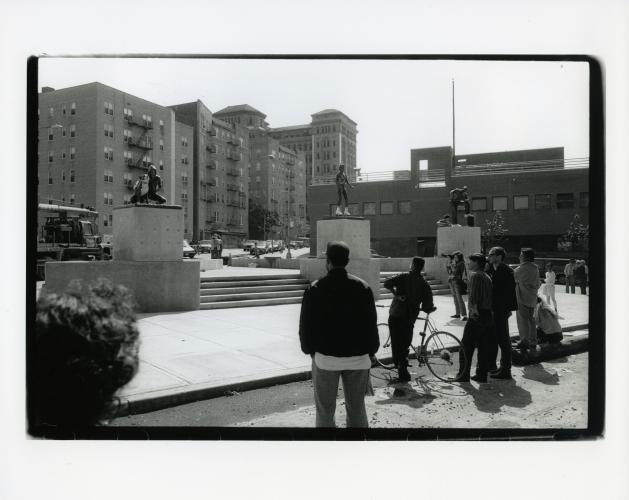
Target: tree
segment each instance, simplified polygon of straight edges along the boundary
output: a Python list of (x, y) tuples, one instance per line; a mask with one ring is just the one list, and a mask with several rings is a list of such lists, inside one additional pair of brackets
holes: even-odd
[(564, 235), (564, 239), (570, 242), (573, 250), (583, 250), (587, 251), (589, 246), (589, 225), (583, 224), (579, 215), (575, 214), (572, 221), (570, 223), (568, 229)]
[(249, 207), (248, 219), (249, 229), (249, 237), (253, 239), (265, 239), (267, 234), (272, 230), (272, 228), (280, 225), (279, 215), (275, 212), (269, 211), (269, 210), (254, 203), (250, 202)]
[(491, 220), (485, 220), (485, 225), (481, 234), (481, 240), (483, 249), (483, 253), (487, 253), (488, 249), (498, 245), (506, 240), (506, 234), (508, 230), (505, 226), (504, 220), (500, 211), (497, 211)]

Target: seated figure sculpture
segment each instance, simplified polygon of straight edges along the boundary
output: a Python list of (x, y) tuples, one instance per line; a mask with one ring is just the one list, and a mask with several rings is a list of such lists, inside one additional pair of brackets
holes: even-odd
[(163, 189), (163, 182), (161, 178), (157, 173), (157, 168), (152, 163), (148, 169), (148, 173), (139, 178), (134, 187), (134, 195), (130, 198), (130, 203), (148, 203), (150, 199), (158, 204), (164, 204), (167, 199), (157, 193)]
[(470, 204), (468, 195), (467, 190), (467, 186), (463, 186), (463, 188), (455, 188), (450, 191), (450, 199), (449, 199), (451, 207), (451, 222), (454, 226), (458, 223), (457, 214), (458, 210), (457, 209), (459, 204), (464, 204), (465, 210), (466, 215), (470, 214)]

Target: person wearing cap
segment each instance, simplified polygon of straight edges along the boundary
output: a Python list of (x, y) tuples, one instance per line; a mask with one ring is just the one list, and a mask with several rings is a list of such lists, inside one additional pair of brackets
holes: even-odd
[(335, 427), (335, 414), (339, 380), (342, 379), (345, 401), (347, 427), (368, 427), (368, 422), (364, 399), (368, 389), (371, 358), (379, 348), (376, 308), (372, 291), (366, 281), (347, 273), (346, 268), (349, 261), (349, 247), (343, 242), (330, 242), (327, 247), (326, 256), (327, 275), (315, 281), (305, 290), (302, 302), (299, 326), (299, 336), (302, 351), (312, 357), (312, 371), (317, 427)]
[(436, 310), (433, 303), (433, 296), (431, 288), (421, 274), (426, 260), (420, 257), (413, 257), (410, 272), (399, 274), (387, 279), (384, 283), (384, 287), (391, 291), (394, 295), (389, 311), (388, 323), (391, 337), (393, 362), (398, 369), (398, 374), (400, 382), (408, 382), (411, 378), (407, 366), (408, 349), (411, 343), (414, 325), (420, 310), (428, 314)]
[[(489, 336), (488, 351), (488, 367), (490, 371), (490, 377), (507, 380), (511, 379), (512, 356), (510, 339), (509, 334), (508, 319), (518, 308), (515, 286), (514, 272), (504, 261), (506, 253), (503, 247), (492, 247), (488, 253), (489, 266), (487, 272), (492, 281), (492, 306), (494, 325), (493, 335)], [(500, 349), (500, 367), (495, 366), (499, 347)]]
[[(488, 343), (493, 327), (492, 300), (492, 281), (484, 271), (486, 264), (486, 257), (478, 252), (469, 256), (469, 280), (468, 289), (469, 297), (468, 301), (469, 319), (465, 326), (463, 336), (461, 340), (467, 360), (465, 371), (459, 374), (458, 381), (469, 383), (470, 379), (480, 383), (486, 383), (488, 372)], [(475, 349), (479, 350), (475, 376), (470, 377), (472, 357)]]

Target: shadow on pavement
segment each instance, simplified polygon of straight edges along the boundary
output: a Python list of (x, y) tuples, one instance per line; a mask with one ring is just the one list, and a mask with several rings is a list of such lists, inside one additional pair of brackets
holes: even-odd
[(461, 387), (474, 398), (474, 403), (478, 410), (487, 413), (498, 413), (503, 406), (509, 406), (519, 408), (523, 408), (531, 404), (532, 398), (530, 392), (517, 385), (515, 381), (512, 380), (508, 381), (495, 381), (489, 384), (482, 384), (479, 389), (470, 383), (460, 383)]
[(530, 365), (524, 366), (523, 371), (523, 377), (527, 379), (535, 381), (540, 382), (547, 385), (559, 385), (559, 376), (556, 372), (554, 373), (548, 372), (543, 366), (539, 365)]
[(426, 404), (430, 404), (437, 397), (429, 393), (421, 393), (415, 390), (410, 384), (406, 383), (407, 384), (395, 384), (395, 388), (389, 398), (376, 401), (376, 405), (401, 404), (406, 405), (412, 408), (417, 409), (424, 407)]

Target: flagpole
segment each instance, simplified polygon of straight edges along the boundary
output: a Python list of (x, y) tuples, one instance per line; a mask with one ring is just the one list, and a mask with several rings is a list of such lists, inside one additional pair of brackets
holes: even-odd
[(454, 173), (455, 163), (455, 153), (456, 149), (455, 140), (455, 85), (453, 77), (452, 79), (452, 164), (451, 173)]

